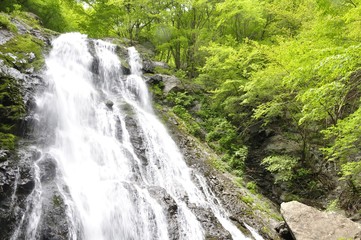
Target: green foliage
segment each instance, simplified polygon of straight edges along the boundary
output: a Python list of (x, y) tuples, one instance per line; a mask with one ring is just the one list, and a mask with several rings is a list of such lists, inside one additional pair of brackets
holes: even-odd
[(3, 28), (7, 29), (14, 33), (18, 32), (17, 31), (17, 30), (16, 26), (12, 23), (11, 22), (9, 18), (10, 18), (9, 15), (5, 14), (0, 12), (0, 29)]
[(242, 146), (237, 150), (235, 151), (231, 157), (229, 162), (230, 166), (232, 169), (243, 170), (245, 166), (244, 165), (246, 159), (248, 155), (248, 149), (246, 146)]
[(172, 112), (173, 112), (184, 121), (185, 121), (185, 127), (188, 131), (190, 133), (196, 136), (199, 136), (201, 133), (201, 129), (199, 125), (195, 120), (193, 117), (184, 107), (178, 105), (172, 108)]
[[(0, 112), (1, 126), (3, 126), (2, 124), (13, 123), (11, 122), (17, 121), (22, 118), (25, 112), (25, 107), (23, 102), (21, 93), (20, 93), (18, 84), (12, 79), (0, 77)], [(7, 127), (1, 127), (0, 130), (3, 131), (9, 128)]]
[(213, 130), (208, 133), (206, 137), (206, 141), (216, 149), (221, 152), (222, 150), (227, 149), (233, 149), (235, 146), (237, 135), (237, 133), (235, 127), (226, 120), (221, 118), (220, 118), (213, 119), (214, 123), (212, 125), (214, 126)]
[(228, 166), (226, 163), (217, 158), (212, 158), (210, 162), (211, 166), (212, 166), (216, 169), (222, 172), (226, 172), (229, 167)]
[(198, 137), (200, 137), (202, 133), (201, 132), (201, 128), (199, 124), (189, 111), (188, 109), (192, 106), (194, 101), (194, 97), (190, 95), (186, 92), (176, 92), (178, 93), (170, 92), (166, 97), (167, 103), (173, 106), (171, 110), (174, 114), (178, 116), (183, 122), (184, 128), (190, 133)]
[(276, 155), (274, 156), (269, 156), (262, 160), (262, 165), (266, 165), (266, 169), (275, 174), (276, 174), (276, 182), (282, 181), (284, 182), (291, 181), (296, 176), (295, 171), (295, 169), (298, 163), (298, 159), (294, 157), (285, 155)]
[(253, 197), (248, 195), (243, 195), (245, 196), (241, 196), (241, 200), (245, 203), (249, 205), (252, 205), (254, 203), (254, 199)]
[(0, 149), (14, 150), (15, 149), (16, 137), (15, 135), (7, 133), (4, 133), (0, 132)]
[(157, 97), (159, 98), (163, 96), (163, 92), (160, 85), (158, 84), (154, 84), (150, 86), (150, 91), (152, 92), (153, 96)]
[(328, 205), (326, 209), (327, 212), (334, 212), (338, 210), (339, 210), (339, 202), (336, 198), (335, 200), (331, 201)]
[(323, 149), (324, 152), (329, 159), (333, 161), (340, 161), (342, 165), (341, 168), (341, 172), (342, 176), (346, 179), (350, 179), (356, 182), (357, 185), (361, 185), (361, 164), (359, 156), (359, 149), (361, 145), (360, 139), (361, 133), (360, 123), (361, 119), (361, 108), (360, 108), (346, 118), (339, 121), (336, 125), (329, 128), (323, 131), (327, 139), (333, 140), (329, 146)]
[(238, 41), (247, 38), (257, 39), (262, 37), (262, 31), (263, 27), (266, 21), (264, 14), (263, 15), (264, 7), (261, 1), (257, 0), (226, 0), (221, 2), (216, 5), (216, 9), (219, 14), (216, 19), (217, 26), (222, 35), (232, 34)]
[(191, 106), (193, 103), (195, 99), (194, 97), (186, 92), (175, 92), (177, 93), (172, 92), (168, 94), (166, 98), (167, 100), (172, 102), (173, 104), (182, 106), (186, 108)]
[(246, 187), (246, 188), (252, 192), (252, 193), (256, 194), (258, 190), (258, 188), (255, 182), (251, 181), (249, 182), (247, 182)]
[(14, 150), (16, 142), (17, 137), (14, 135), (17, 131), (21, 121), (25, 114), (25, 108), (21, 93), (17, 84), (14, 79), (0, 77), (0, 149)]
[(0, 6), (0, 11), (8, 12), (14, 17), (20, 17), (26, 23), (34, 27), (38, 25), (37, 21), (34, 17), (24, 12), (26, 11), (35, 14), (39, 17), (41, 21), (44, 26), (53, 30), (61, 32), (68, 31), (81, 30), (80, 27), (79, 22), (82, 22), (85, 18), (85, 14), (83, 6), (83, 1), (67, 0), (29, 0), (25, 1), (21, 0), (3, 0)]

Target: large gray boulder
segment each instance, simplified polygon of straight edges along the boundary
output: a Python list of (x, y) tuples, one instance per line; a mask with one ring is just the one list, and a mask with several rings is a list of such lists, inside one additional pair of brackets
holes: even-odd
[(361, 231), (361, 225), (354, 222), (343, 216), (333, 213), (322, 212), (314, 208), (296, 201), (286, 202), (281, 204), (281, 213), (296, 240), (329, 240), (350, 239), (354, 239), (357, 233)]

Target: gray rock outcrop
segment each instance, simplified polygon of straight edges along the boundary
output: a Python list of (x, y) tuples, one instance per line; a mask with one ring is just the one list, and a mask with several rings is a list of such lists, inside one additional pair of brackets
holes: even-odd
[(184, 90), (184, 87), (181, 81), (176, 77), (171, 75), (159, 74), (155, 74), (155, 75), (148, 77), (148, 78), (147, 82), (150, 84), (157, 84), (162, 83), (162, 89), (165, 95), (166, 95), (171, 92), (175, 92), (179, 91)]
[(155, 73), (156, 68), (169, 69), (169, 67), (166, 63), (162, 62), (153, 61), (149, 59), (144, 59), (143, 62), (143, 68), (142, 68), (145, 73)]
[(361, 225), (354, 222), (343, 216), (333, 213), (322, 212), (314, 208), (296, 201), (286, 202), (281, 204), (281, 212), (295, 239), (300, 240), (329, 240), (350, 239), (354, 239), (357, 233), (361, 231)]

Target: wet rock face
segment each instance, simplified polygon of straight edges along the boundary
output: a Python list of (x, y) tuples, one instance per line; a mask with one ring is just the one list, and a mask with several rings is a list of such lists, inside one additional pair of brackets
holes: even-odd
[[(178, 216), (178, 206), (174, 199), (161, 187), (154, 186), (147, 189), (151, 196), (158, 201), (165, 211), (168, 225), (168, 229), (169, 239), (180, 239)], [(197, 218), (197, 219), (201, 224), (205, 232), (205, 239), (231, 240), (232, 238), (229, 232), (223, 228), (223, 227), (210, 209), (190, 204), (187, 205)]]
[[(10, 239), (10, 238), (18, 223), (25, 209), (26, 201), (27, 196), (33, 191), (35, 185), (33, 168), (29, 162), (33, 159), (31, 155), (25, 156), (18, 156), (13, 153), (10, 153), (6, 156), (7, 160), (0, 163), (0, 233), (1, 239)], [(23, 160), (19, 160), (21, 157)]]
[(205, 235), (205, 239), (209, 239), (228, 240), (232, 240), (232, 237), (230, 233), (226, 230), (225, 230), (221, 224), (210, 209), (207, 209), (194, 206), (190, 206), (191, 209), (197, 218), (197, 219), (201, 224), (206, 233)]
[(143, 140), (142, 136), (144, 136), (138, 122), (136, 118), (136, 116), (128, 114), (125, 119), (125, 123), (130, 135), (130, 140), (135, 150), (135, 152), (137, 156), (141, 161), (142, 165), (148, 165), (148, 161), (146, 157), (146, 147)]
[(46, 183), (52, 181), (53, 181), (56, 176), (56, 172), (57, 164), (55, 160), (50, 156), (47, 156), (45, 157), (38, 162), (40, 163), (37, 164), (40, 169), (40, 180), (42, 183)]
[(118, 116), (116, 119), (116, 136), (118, 140), (122, 141), (123, 135), (123, 131), (120, 118)]
[(295, 239), (300, 240), (327, 240), (350, 239), (354, 239), (361, 230), (361, 225), (354, 222), (338, 214), (322, 212), (314, 208), (296, 201), (286, 202), (281, 204), (281, 212)]
[(177, 213), (178, 207), (175, 201), (164, 189), (160, 187), (154, 186), (155, 187), (150, 187), (148, 190), (151, 196), (159, 202), (163, 208), (164, 209), (166, 209), (166, 216), (168, 224), (168, 229), (169, 239), (179, 239), (178, 218)]
[(62, 240), (69, 239), (70, 235), (68, 227), (66, 208), (67, 208), (65, 204), (62, 196), (58, 189), (57, 185), (54, 180), (51, 180), (43, 185), (46, 195), (41, 203), (42, 207), (41, 218), (38, 231), (38, 235), (39, 239), (47, 239)]
[[(24, 199), (27, 203), (31, 203), (28, 208), (20, 211), (15, 215), (18, 217), (24, 216), (25, 221), (18, 221), (21, 219), (13, 219), (16, 224), (16, 228), (9, 232), (12, 234), (18, 229), (16, 239), (28, 239), (28, 226), (31, 226), (30, 222), (35, 220), (31, 217), (36, 213), (39, 217), (39, 224), (33, 236), (37, 239), (48, 239), (61, 240), (69, 239), (70, 234), (69, 231), (67, 219), (67, 207), (62, 196), (69, 194), (66, 187), (62, 183), (57, 181), (58, 175), (56, 159), (49, 155), (42, 156), (38, 151), (37, 153), (32, 154), (32, 162), (36, 162), (38, 174), (36, 178), (36, 171), (34, 168), (32, 179), (38, 179), (37, 186), (29, 193), (24, 195)], [(37, 193), (41, 190), (41, 201), (39, 202)]]

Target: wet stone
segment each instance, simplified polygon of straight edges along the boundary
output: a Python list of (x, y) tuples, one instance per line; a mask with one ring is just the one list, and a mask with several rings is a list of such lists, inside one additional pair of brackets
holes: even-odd
[(38, 164), (38, 165), (40, 169), (40, 178), (41, 182), (48, 182), (52, 180), (56, 177), (56, 173), (57, 165), (56, 161), (50, 156), (48, 156), (40, 161)]
[(130, 136), (130, 140), (133, 146), (135, 151), (143, 166), (144, 166), (148, 165), (148, 161), (146, 157), (146, 150), (145, 145), (143, 139), (143, 134), (138, 122), (134, 119), (134, 117), (128, 115), (125, 119), (126, 126), (129, 132)]
[(179, 239), (179, 235), (178, 216), (178, 206), (174, 199), (166, 192), (166, 190), (160, 187), (156, 186), (153, 186), (148, 188), (150, 195), (158, 201), (165, 211), (166, 216), (168, 224), (168, 229), (169, 239)]
[(121, 121), (119, 117), (116, 117), (116, 135), (117, 139), (121, 141), (122, 139), (123, 131)]
[(111, 100), (107, 100), (105, 104), (109, 109), (113, 109), (112, 108), (114, 104)]

